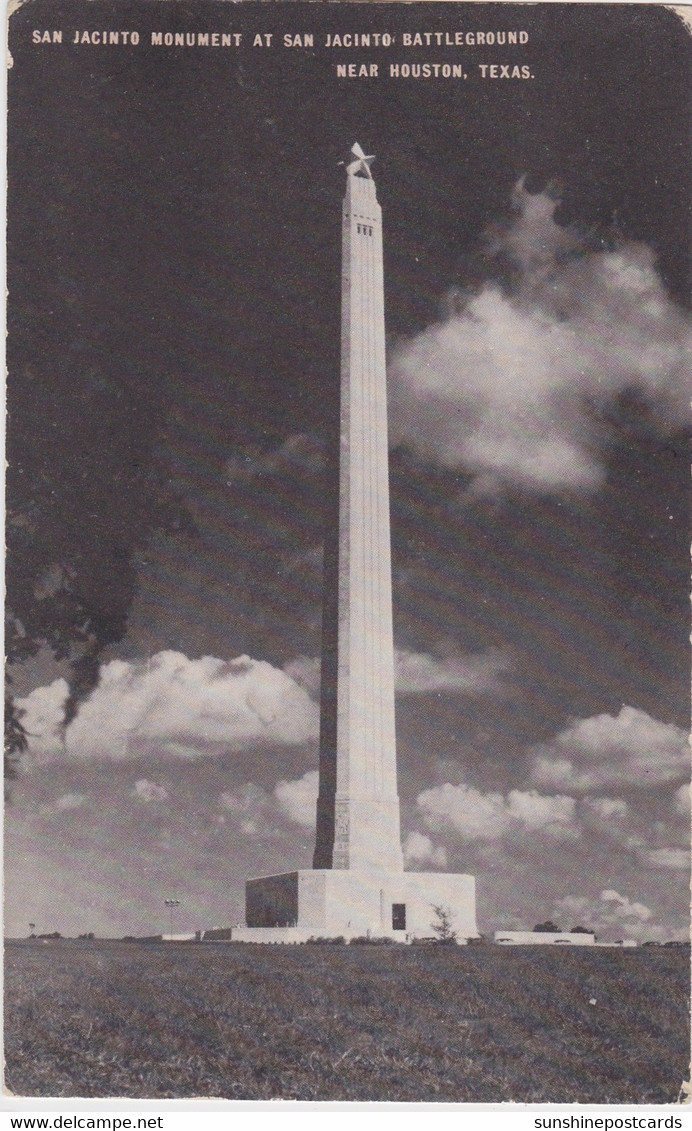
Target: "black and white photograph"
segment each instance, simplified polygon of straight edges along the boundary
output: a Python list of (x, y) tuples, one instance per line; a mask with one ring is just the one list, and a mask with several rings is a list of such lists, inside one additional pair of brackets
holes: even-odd
[(5, 911), (5, 1095), (11, 1097), (351, 1101), (447, 1104), (679, 1105), (689, 1103), (690, 859), (689, 654), (690, 346), (690, 11), (643, 4), (162, 0), (25, 0), (10, 11), (8, 38)]

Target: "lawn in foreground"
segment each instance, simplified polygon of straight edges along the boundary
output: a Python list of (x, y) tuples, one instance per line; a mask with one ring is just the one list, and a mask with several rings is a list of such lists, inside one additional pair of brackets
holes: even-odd
[(6, 1086), (13, 1094), (31, 1096), (219, 1097), (249, 1099), (655, 1103), (676, 1101), (689, 1061), (689, 951), (654, 948), (634, 951), (480, 947), (181, 945), (54, 941), (8, 943), (6, 950)]

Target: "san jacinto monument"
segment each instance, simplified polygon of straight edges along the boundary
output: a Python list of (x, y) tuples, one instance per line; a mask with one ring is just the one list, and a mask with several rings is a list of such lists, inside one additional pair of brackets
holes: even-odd
[(251, 880), (246, 885), (246, 930), (234, 931), (234, 936), (273, 941), (322, 936), (388, 935), (403, 940), (431, 934), (434, 904), (449, 908), (460, 941), (477, 936), (474, 877), (461, 874), (404, 872), (401, 843), (396, 756), (384, 306), (382, 216), (370, 167), (372, 159), (356, 143), (348, 166), (342, 230), (341, 399), (338, 550), (332, 582), (327, 581), (324, 605), (319, 788), (314, 868)]

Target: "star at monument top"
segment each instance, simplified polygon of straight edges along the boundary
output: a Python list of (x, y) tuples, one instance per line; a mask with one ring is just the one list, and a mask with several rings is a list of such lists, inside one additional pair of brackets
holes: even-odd
[(357, 159), (346, 167), (348, 175), (363, 175), (370, 179), (373, 179), (370, 167), (370, 163), (375, 159), (375, 155), (366, 155), (357, 141), (351, 148), (351, 152)]

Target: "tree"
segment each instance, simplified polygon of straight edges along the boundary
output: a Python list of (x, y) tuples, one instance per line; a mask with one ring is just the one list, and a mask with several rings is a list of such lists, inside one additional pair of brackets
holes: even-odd
[(436, 919), (431, 923), (431, 928), (437, 937), (438, 942), (444, 944), (453, 944), (457, 942), (458, 934), (453, 928), (453, 918), (451, 909), (443, 905), (432, 905)]
[(560, 933), (561, 928), (549, 920), (534, 926), (533, 931), (541, 933)]
[(582, 926), (576, 926), (571, 929), (571, 933), (585, 933), (591, 934), (592, 932), (591, 930)]
[(21, 721), (20, 714), (17, 710), (10, 695), (6, 691), (5, 698), (5, 726), (4, 759), (5, 796), (7, 800), (9, 789), (9, 782), (17, 776), (18, 767), (22, 753), (26, 750), (28, 743), (27, 736)]
[[(21, 664), (43, 650), (69, 665), (63, 727), (67, 727), (98, 682), (102, 650), (123, 638), (137, 585), (137, 568), (155, 531), (194, 533), (193, 525), (167, 470), (155, 451), (155, 429), (151, 427), (161, 406), (143, 378), (133, 381), (95, 365), (68, 375), (60, 371), (65, 357), (56, 354), (52, 370), (32, 369), (22, 353), (25, 325), (21, 318), (9, 347), (8, 395), (10, 406), (8, 429), (6, 604), (5, 646), (8, 665)], [(5, 781), (15, 778), (28, 737), (10, 687), (5, 696)]]

